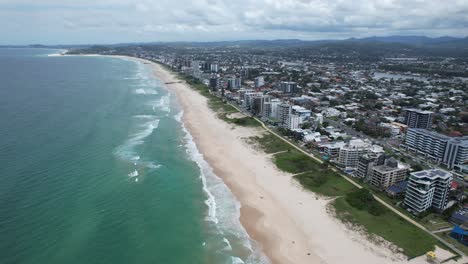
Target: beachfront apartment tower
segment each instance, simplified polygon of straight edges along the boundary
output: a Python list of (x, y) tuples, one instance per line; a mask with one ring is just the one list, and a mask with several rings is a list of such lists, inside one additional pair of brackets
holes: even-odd
[(357, 139), (355, 140), (351, 140), (340, 148), (339, 152), (338, 161), (338, 165), (344, 168), (352, 169), (357, 168), (358, 164), (359, 158), (365, 154), (371, 151), (372, 145), (362, 140)]
[(279, 106), (280, 105), (282, 104), (281, 100), (276, 98), (270, 99), (271, 109), (270, 117), (268, 118), (278, 120), (279, 118), (278, 112)]
[(371, 171), (371, 169), (374, 165), (375, 159), (377, 158), (373, 155), (366, 154), (359, 157), (357, 169), (355, 173), (355, 177), (365, 180), (367, 179)]
[(292, 112), (292, 108), (291, 105), (283, 103), (283, 104), (278, 105), (278, 118), (281, 124), (284, 126), (287, 124), (289, 118), (289, 114), (290, 116)]
[(295, 114), (290, 114), (286, 125), (287, 129), (291, 130), (298, 129), (301, 123), (301, 117)]
[(271, 102), (264, 102), (262, 109), (261, 115), (262, 119), (270, 119), (272, 112), (272, 106)]
[(368, 180), (370, 184), (376, 187), (381, 189), (385, 189), (392, 185), (405, 180), (409, 169), (408, 165), (400, 163), (393, 158), (386, 159), (384, 164), (376, 166), (372, 166), (369, 170)]
[(433, 170), (428, 170), (410, 173), (404, 204), (411, 213), (419, 214), (432, 207), (441, 212), (445, 209), (448, 201), (448, 195), (452, 180), (452, 174), (439, 169), (431, 169)]
[(265, 95), (261, 94), (254, 97), (253, 98), (253, 103), (251, 107), (251, 112), (255, 115), (263, 115), (264, 113), (264, 108), (266, 103), (267, 105), (270, 101), (271, 97), (269, 95)]
[(405, 109), (404, 116), (404, 122), (408, 127), (409, 128), (413, 128), (430, 129), (432, 125), (433, 112), (428, 111), (424, 111), (417, 109)]

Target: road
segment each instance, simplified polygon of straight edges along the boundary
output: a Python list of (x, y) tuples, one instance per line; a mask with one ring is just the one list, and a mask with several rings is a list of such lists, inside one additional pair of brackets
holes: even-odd
[(331, 119), (325, 118), (323, 121), (328, 123), (334, 127), (338, 128), (346, 132), (346, 134), (356, 137), (367, 139), (375, 143), (377, 143), (385, 147), (390, 149), (394, 147), (393, 146), (389, 144), (386, 140), (378, 139), (373, 138), (361, 132), (357, 131), (354, 129), (340, 122)]
[[(463, 252), (441, 238), (427, 229), (422, 225), (399, 211), (391, 205), (386, 202), (377, 196), (373, 194), (373, 197), (381, 204), (389, 209), (396, 214), (410, 223), (421, 229), (458, 254), (462, 256), (466, 256)], [(236, 106), (232, 104), (229, 104), (240, 112), (245, 114), (253, 118), (262, 125), (263, 128), (271, 133), (280, 139), (293, 147), (302, 153), (308, 156), (318, 162), (322, 164), (324, 162), (319, 158), (314, 155), (307, 152), (302, 149), (295, 144), (289, 141), (282, 136), (278, 134), (267, 126), (266, 126), (264, 122), (257, 118), (249, 114), (247, 114)], [(360, 189), (363, 187), (345, 175), (335, 168), (331, 167), (332, 170), (336, 172), (345, 179), (349, 182), (355, 186)]]

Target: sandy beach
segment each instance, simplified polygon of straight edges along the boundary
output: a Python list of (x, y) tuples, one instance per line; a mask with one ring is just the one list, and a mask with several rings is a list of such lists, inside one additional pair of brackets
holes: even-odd
[[(249, 137), (263, 134), (263, 130), (257, 128), (235, 127), (217, 118), (216, 114), (207, 107), (207, 99), (183, 83), (171, 83), (180, 81), (172, 73), (155, 63), (151, 63), (156, 76), (165, 83), (170, 83), (166, 88), (176, 95), (184, 110), (183, 121), (186, 127), (193, 137), (199, 149), (216, 173), (227, 185), (241, 203), (241, 222), (253, 240), (254, 239), (274, 264), (295, 263), (408, 263), (404, 255), (393, 252), (386, 243), (376, 244), (368, 240), (366, 236), (354, 230), (349, 229), (332, 215), (328, 206), (330, 199), (323, 198), (303, 189), (289, 174), (279, 171), (272, 162), (270, 156), (250, 145), (245, 141)], [(411, 261), (410, 263), (427, 263), (422, 256)]]

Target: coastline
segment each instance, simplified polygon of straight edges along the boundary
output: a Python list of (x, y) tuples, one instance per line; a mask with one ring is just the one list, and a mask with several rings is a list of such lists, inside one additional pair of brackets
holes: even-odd
[[(240, 221), (252, 239), (258, 242), (262, 250), (274, 263), (407, 263), (405, 256), (393, 252), (384, 245), (378, 245), (368, 240), (366, 236), (353, 230), (347, 230), (346, 226), (333, 217), (328, 210), (329, 201), (303, 189), (289, 174), (279, 171), (266, 154), (253, 148), (245, 142), (246, 138), (261, 134), (261, 130), (255, 128), (235, 127), (217, 118), (216, 114), (207, 106), (207, 99), (184, 83), (174, 83), (165, 86), (170, 92), (175, 94), (184, 111), (182, 121), (192, 136), (204, 158), (229, 188), (241, 204), (241, 212)], [(115, 56), (120, 58), (136, 60), (152, 65), (155, 76), (165, 83), (177, 81), (176, 76), (156, 63), (131, 57)], [(411, 261), (411, 263), (425, 263), (422, 259), (418, 258)]]

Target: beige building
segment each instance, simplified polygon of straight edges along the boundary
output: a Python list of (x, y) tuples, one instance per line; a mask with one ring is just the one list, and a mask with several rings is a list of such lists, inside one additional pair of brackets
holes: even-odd
[(385, 189), (392, 185), (393, 185), (406, 179), (409, 168), (409, 166), (405, 164), (400, 163), (393, 158), (388, 158), (390, 159), (386, 159), (384, 164), (378, 166), (374, 166), (370, 168), (369, 174), (368, 179), (369, 177), (369, 183), (374, 186), (383, 189)]

